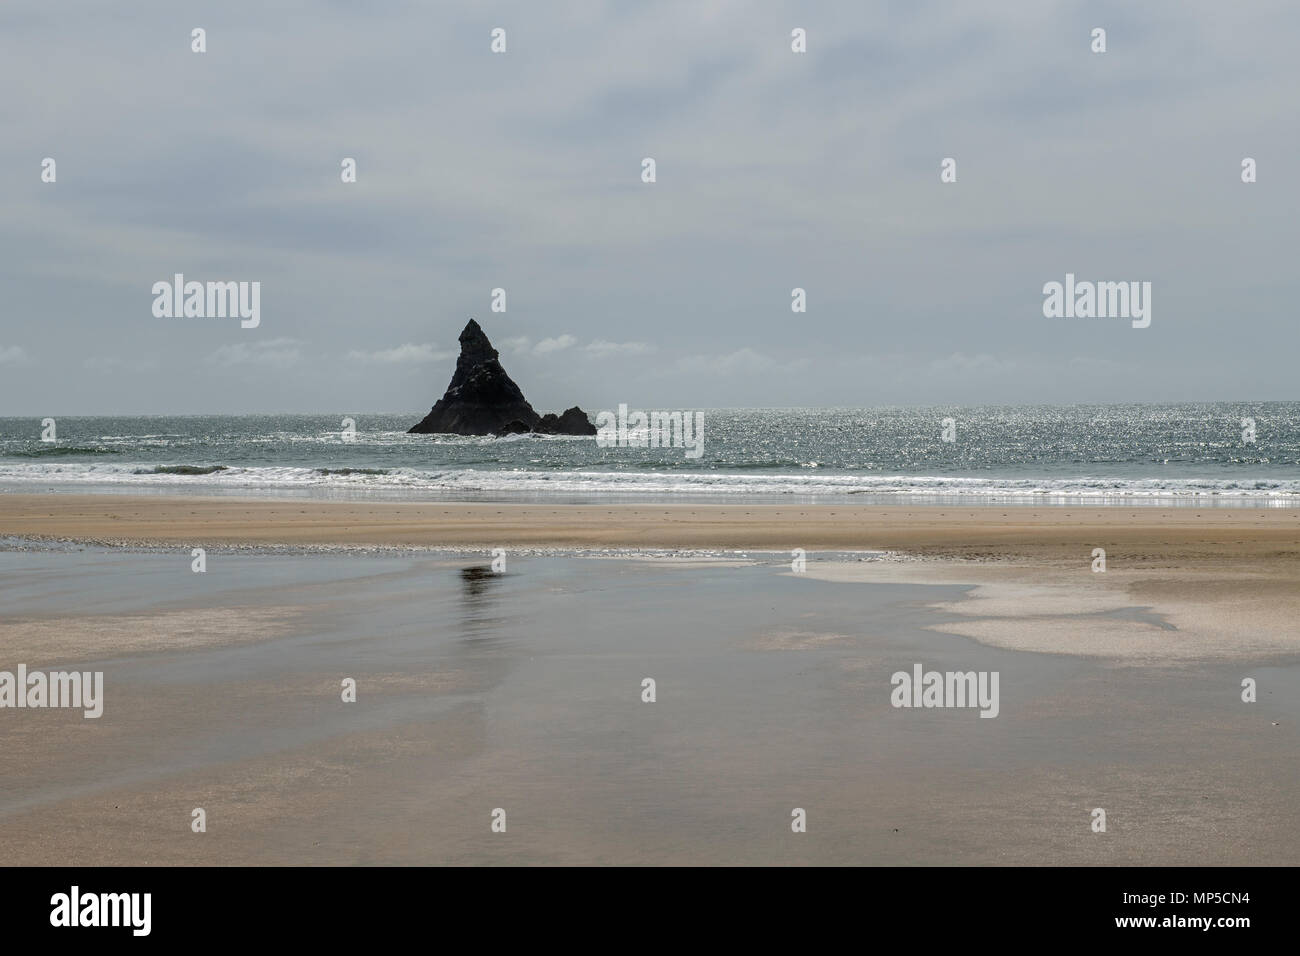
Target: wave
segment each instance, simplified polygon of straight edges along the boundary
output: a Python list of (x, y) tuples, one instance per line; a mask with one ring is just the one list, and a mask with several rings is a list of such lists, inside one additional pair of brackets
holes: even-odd
[(742, 471), (648, 472), (501, 470), (467, 468), (431, 469), (329, 468), (276, 466), (122, 465), (98, 462), (0, 463), (0, 484), (22, 486), (36, 484), (79, 486), (163, 486), (183, 476), (187, 487), (203, 486), (232, 491), (291, 489), (333, 491), (389, 491), (410, 497), (424, 493), (463, 495), (625, 495), (782, 498), (788, 496), (850, 498), (857, 496), (1022, 500), (1075, 499), (1094, 502), (1112, 498), (1196, 500), (1219, 499), (1259, 499), (1300, 504), (1300, 479), (1054, 477), (1050, 478), (963, 477), (922, 475), (866, 476), (859, 474), (788, 473), (760, 475)]
[(131, 473), (138, 475), (143, 474), (157, 474), (195, 476), (206, 475), (228, 470), (228, 466), (222, 465), (199, 466), (193, 465), (160, 465), (150, 469), (137, 469)]
[(51, 444), (46, 446), (20, 449), (4, 452), (5, 457), (34, 458), (41, 458), (75, 456), (111, 455), (120, 454), (121, 450), (98, 447), (62, 446)]

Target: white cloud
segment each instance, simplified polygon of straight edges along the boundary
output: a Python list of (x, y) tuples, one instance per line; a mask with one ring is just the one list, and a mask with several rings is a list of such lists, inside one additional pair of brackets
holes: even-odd
[(688, 355), (675, 362), (675, 370), (681, 372), (717, 375), (752, 374), (771, 371), (781, 366), (776, 360), (753, 349), (747, 347), (722, 355)]
[(457, 356), (455, 351), (438, 350), (433, 343), (417, 344), (408, 343), (394, 348), (367, 352), (358, 350), (351, 350), (346, 354), (349, 360), (383, 364), (420, 363), (440, 361)]
[(145, 371), (158, 368), (157, 362), (151, 359), (124, 359), (112, 356), (94, 356), (83, 360), (82, 367), (91, 371), (107, 372), (124, 371)]
[(516, 336), (507, 338), (501, 340), (501, 345), (515, 355), (522, 355), (528, 351), (531, 345), (531, 339), (527, 336)]
[(18, 346), (0, 346), (0, 366), (7, 365), (15, 366), (31, 364), (31, 359), (22, 347)]
[(602, 358), (614, 355), (638, 355), (645, 354), (655, 351), (655, 347), (643, 342), (614, 342), (602, 339), (596, 339), (583, 347), (583, 351), (593, 357)]
[(930, 371), (937, 374), (960, 373), (977, 373), (999, 375), (1009, 374), (1017, 369), (1017, 363), (1013, 360), (1003, 360), (986, 353), (971, 355), (956, 351), (950, 355), (930, 361)]
[(553, 338), (547, 338), (540, 341), (533, 347), (533, 354), (539, 355), (557, 351), (561, 351), (569, 348), (575, 344), (577, 340), (573, 335), (566, 334)]
[(288, 368), (296, 365), (303, 359), (298, 346), (298, 340), (290, 338), (279, 338), (251, 343), (238, 343), (221, 347), (206, 357), (205, 363), (225, 367), (240, 365), (258, 365), (279, 368)]

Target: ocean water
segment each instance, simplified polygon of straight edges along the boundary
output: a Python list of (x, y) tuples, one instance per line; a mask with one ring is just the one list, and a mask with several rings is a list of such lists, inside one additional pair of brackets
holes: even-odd
[[(1153, 405), (704, 410), (704, 453), (692, 459), (683, 448), (601, 447), (594, 438), (542, 436), (468, 437), (404, 433), (422, 414), (355, 415), (355, 439), (343, 434), (343, 415), (59, 417), (56, 442), (41, 441), (41, 419), (0, 417), (0, 491), (103, 491), (424, 499), (605, 501), (612, 500), (888, 501), (1026, 504), (1152, 504), (1300, 506), (1300, 402)], [(956, 441), (941, 440), (944, 418), (955, 419)], [(1243, 418), (1255, 421), (1255, 441), (1243, 441)]]

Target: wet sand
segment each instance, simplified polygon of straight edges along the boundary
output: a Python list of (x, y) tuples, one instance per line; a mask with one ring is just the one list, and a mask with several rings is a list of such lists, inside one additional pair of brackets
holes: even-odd
[[(1001, 647), (1165, 663), (1210, 657), (1251, 658), (1300, 651), (1300, 509), (1105, 507), (996, 507), (786, 505), (609, 505), (437, 503), (247, 499), (124, 495), (37, 495), (0, 493), (0, 536), (181, 548), (293, 546), (328, 547), (523, 549), (666, 549), (730, 551), (883, 551), (905, 560), (845, 569), (818, 565), (824, 580), (974, 585), (946, 631)], [(1106, 572), (1094, 573), (1094, 549), (1105, 550)], [(1083, 634), (1073, 621), (1084, 610), (1095, 617)], [(1153, 616), (1167, 622), (1164, 629), (1148, 626)]]
[[(1296, 864), (1300, 850), (1294, 781), (1300, 778), (1300, 658), (1288, 644), (1257, 640), (1256, 621), (1239, 617), (1233, 628), (1174, 653), (1154, 642), (1185, 632), (1175, 617), (1191, 590), (1216, 591), (1146, 569), (1169, 607), (1130, 604), (1122, 559), (1102, 574), (1006, 554), (1003, 562), (869, 561), (811, 553), (806, 573), (792, 573), (788, 553), (676, 562), (511, 555), (506, 574), (491, 574), (484, 555), (211, 553), (206, 574), (191, 573), (188, 547), (155, 553), (104, 549), (0, 552), (0, 668), (73, 666), (105, 671), (105, 716), (90, 721), (71, 711), (0, 710), (0, 853), (7, 862), (38, 864)], [(984, 720), (973, 710), (892, 708), (890, 675), (917, 663), (934, 670), (998, 670), (1002, 679), (999, 717)], [(1106, 629), (1118, 621), (1148, 643), (1141, 655), (1126, 654)], [(1258, 680), (1259, 702), (1240, 701), (1241, 678)], [(1010, 595), (1019, 563), (1040, 573)], [(342, 678), (357, 679), (357, 703), (340, 700)], [(1107, 810), (1107, 833), (1090, 831), (1092, 808)], [(190, 832), (193, 808), (207, 810), (207, 833)], [(807, 810), (808, 832), (790, 832), (794, 807)], [(1171, 572), (1213, 575), (1213, 568), (1194, 561)], [(657, 681), (657, 701), (641, 702), (643, 678)], [(493, 809), (507, 811), (506, 833), (491, 832)], [(1270, 564), (1259, 542), (1250, 576)]]

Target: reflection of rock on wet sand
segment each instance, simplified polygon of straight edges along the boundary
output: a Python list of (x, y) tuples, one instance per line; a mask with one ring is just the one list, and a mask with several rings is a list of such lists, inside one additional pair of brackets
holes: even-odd
[(466, 597), (472, 599), (484, 593), (488, 586), (484, 581), (496, 576), (489, 567), (470, 567), (461, 569), (460, 573)]
[(503, 617), (492, 613), (496, 604), (495, 592), (501, 576), (486, 566), (460, 568), (463, 637), (468, 640), (484, 640), (493, 636), (488, 632), (503, 621)]

